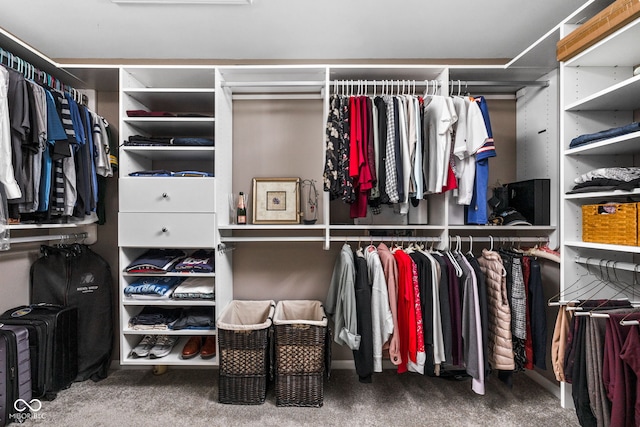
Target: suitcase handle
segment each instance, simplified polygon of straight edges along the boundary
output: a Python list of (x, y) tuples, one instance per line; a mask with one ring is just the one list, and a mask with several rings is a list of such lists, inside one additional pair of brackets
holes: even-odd
[(42, 302), (40, 303), (31, 304), (28, 306), (24, 306), (27, 307), (39, 308), (52, 309), (56, 309), (56, 310), (66, 307), (62, 305), (49, 303)]

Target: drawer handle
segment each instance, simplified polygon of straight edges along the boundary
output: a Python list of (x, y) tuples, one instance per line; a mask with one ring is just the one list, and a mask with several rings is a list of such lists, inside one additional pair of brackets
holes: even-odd
[(168, 229), (165, 227), (163, 227), (161, 231), (164, 233), (168, 232)]
[(165, 198), (169, 197), (168, 196), (168, 194), (166, 193), (162, 193), (162, 197)]

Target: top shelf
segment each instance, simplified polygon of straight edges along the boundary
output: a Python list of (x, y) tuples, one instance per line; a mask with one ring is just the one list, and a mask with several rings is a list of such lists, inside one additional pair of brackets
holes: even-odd
[(620, 29), (566, 62), (565, 65), (574, 67), (581, 66), (634, 66), (640, 64), (640, 50), (635, 48), (640, 40), (640, 17), (631, 23)]
[(152, 111), (162, 111), (179, 112), (198, 112), (207, 113), (212, 116), (214, 112), (214, 106), (215, 92), (213, 88), (172, 88), (168, 89), (152, 88), (137, 88), (135, 89), (127, 89), (122, 92), (134, 99)]
[(640, 108), (640, 100), (637, 95), (640, 90), (640, 74), (631, 78), (575, 102), (565, 107), (565, 111), (597, 111), (632, 110)]
[(152, 88), (181, 88), (186, 89), (211, 88), (215, 88), (215, 67), (211, 66), (186, 66), (182, 67), (174, 66), (147, 66), (133, 67), (124, 67), (121, 74), (121, 85), (123, 90), (131, 89)]

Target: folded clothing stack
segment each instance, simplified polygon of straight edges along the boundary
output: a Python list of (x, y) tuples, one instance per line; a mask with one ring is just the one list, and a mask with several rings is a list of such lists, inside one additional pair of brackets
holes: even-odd
[(213, 177), (214, 175), (208, 172), (188, 170), (175, 172), (166, 170), (142, 170), (129, 173), (129, 176), (136, 177)]
[(195, 330), (206, 330), (215, 329), (214, 310), (210, 307), (191, 307), (187, 308), (182, 308), (179, 318), (168, 324), (168, 328), (174, 330), (190, 329)]
[(214, 142), (213, 138), (199, 137), (147, 137), (139, 135), (131, 135), (123, 145), (134, 146), (159, 146), (168, 145), (191, 146), (214, 146)]
[(139, 314), (130, 318), (129, 323), (129, 327), (134, 330), (180, 330), (184, 329), (203, 330), (215, 329), (214, 309), (210, 307), (167, 308), (145, 306)]
[(209, 273), (214, 271), (214, 250), (198, 249), (192, 254), (184, 258), (179, 262), (173, 266), (173, 271), (180, 272)]
[(126, 296), (136, 299), (153, 299), (157, 300), (164, 299), (170, 299), (176, 287), (181, 283), (183, 279), (178, 277), (143, 277), (136, 280), (124, 288), (124, 292)]
[(574, 148), (607, 139), (613, 138), (619, 136), (640, 131), (640, 123), (634, 121), (633, 123), (626, 125), (601, 131), (594, 133), (581, 135), (573, 139), (570, 143), (569, 147)]
[(180, 283), (173, 291), (172, 298), (177, 300), (182, 299), (207, 300), (211, 300), (215, 298), (215, 293), (214, 284), (211, 278), (201, 277), (191, 277)]
[(125, 272), (132, 273), (165, 273), (171, 270), (175, 264), (182, 260), (186, 255), (185, 251), (178, 249), (169, 249), (153, 248), (148, 250), (126, 267)]
[(177, 320), (181, 314), (181, 308), (165, 308), (145, 306), (140, 313), (134, 316), (129, 319), (129, 328), (136, 330), (165, 330), (170, 329), (168, 325)]
[(629, 191), (640, 186), (640, 167), (613, 167), (609, 168), (601, 168), (592, 170), (580, 176), (574, 180), (575, 185), (569, 193), (581, 193), (597, 191), (605, 191), (620, 190)]

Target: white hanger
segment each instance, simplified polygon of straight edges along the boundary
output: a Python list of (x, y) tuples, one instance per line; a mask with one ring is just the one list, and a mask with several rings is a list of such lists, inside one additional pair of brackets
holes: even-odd
[(466, 253), (472, 256), (474, 256), (473, 251), (472, 253), (473, 242), (473, 238), (470, 234), (469, 237), (469, 251)]
[(451, 245), (451, 236), (449, 236), (449, 250), (445, 251), (445, 253), (448, 258), (454, 267), (456, 274), (457, 277), (461, 277), (463, 273), (463, 271), (461, 267), (453, 255)]

